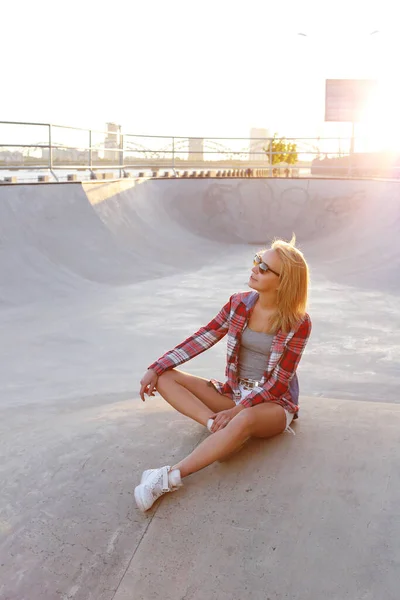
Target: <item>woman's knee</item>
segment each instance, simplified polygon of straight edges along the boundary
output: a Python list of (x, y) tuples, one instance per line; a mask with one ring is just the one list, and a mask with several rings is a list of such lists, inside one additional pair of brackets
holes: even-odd
[(251, 408), (245, 408), (239, 412), (234, 418), (231, 422), (237, 429), (240, 433), (248, 437), (251, 436), (254, 424), (254, 417)]
[(175, 381), (173, 369), (171, 369), (164, 372), (160, 375), (159, 376), (157, 380), (156, 388), (158, 391), (167, 384), (171, 382)]

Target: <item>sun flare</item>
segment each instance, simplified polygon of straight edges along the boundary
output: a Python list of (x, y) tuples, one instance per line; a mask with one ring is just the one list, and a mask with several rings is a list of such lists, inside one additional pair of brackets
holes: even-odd
[(382, 83), (377, 86), (376, 91), (370, 99), (360, 116), (359, 132), (357, 136), (360, 150), (369, 151), (400, 151), (400, 128), (399, 107), (400, 94), (394, 83)]

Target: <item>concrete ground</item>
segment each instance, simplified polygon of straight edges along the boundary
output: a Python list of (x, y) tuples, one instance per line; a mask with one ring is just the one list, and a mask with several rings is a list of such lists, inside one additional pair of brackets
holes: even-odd
[[(399, 566), (399, 434), (400, 332), (398, 224), (400, 213), (398, 182), (312, 181), (193, 181), (89, 184), (1, 186), (0, 192), (0, 459), (0, 600), (240, 599), (389, 599), (398, 597), (397, 575)], [(206, 435), (203, 428), (171, 410), (159, 396), (142, 403), (138, 397), (139, 379), (150, 362), (212, 318), (232, 292), (244, 289), (254, 250), (276, 235), (290, 236), (293, 230), (310, 262), (312, 276), (310, 307), (314, 330), (300, 368), (301, 416), (294, 426), (296, 435), (249, 443), (242, 452), (187, 479), (184, 488), (162, 499), (146, 516), (135, 508), (133, 490), (143, 469), (173, 462), (185, 455)], [(224, 341), (183, 367), (203, 377), (223, 377), (225, 349)]]
[(217, 464), (188, 479), (185, 489), (170, 495), (154, 513), (115, 595), (115, 600), (190, 599), (202, 600), (281, 599), (355, 599), (398, 598), (398, 580), (400, 521), (398, 517), (400, 497), (400, 472), (398, 466), (398, 450), (400, 419), (400, 405), (382, 404), (378, 407), (381, 425), (377, 426), (377, 405), (368, 402), (328, 401), (322, 403), (319, 399), (303, 397), (302, 417), (295, 426), (296, 436), (285, 435), (266, 442), (254, 441), (242, 452), (225, 463)]

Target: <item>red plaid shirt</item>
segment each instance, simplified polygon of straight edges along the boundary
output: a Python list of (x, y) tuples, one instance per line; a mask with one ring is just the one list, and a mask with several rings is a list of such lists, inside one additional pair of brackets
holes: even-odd
[[(238, 369), (241, 335), (249, 320), (251, 313), (258, 298), (258, 293), (253, 291), (233, 294), (225, 305), (214, 319), (172, 350), (166, 353), (147, 368), (154, 370), (159, 375), (167, 370), (178, 366), (210, 348), (227, 334), (227, 362), (225, 374), (228, 378), (224, 384), (216, 380), (210, 380), (219, 392), (237, 399), (241, 397), (238, 381)], [(297, 413), (299, 390), (296, 372), (297, 367), (311, 332), (311, 320), (307, 313), (296, 327), (288, 333), (279, 332), (274, 336), (267, 366), (259, 385), (253, 391), (239, 402), (245, 407), (250, 407), (263, 402), (275, 402), (290, 412)]]

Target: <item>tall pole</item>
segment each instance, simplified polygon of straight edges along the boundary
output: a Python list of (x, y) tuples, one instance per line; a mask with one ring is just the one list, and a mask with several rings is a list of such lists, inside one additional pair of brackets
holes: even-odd
[(350, 152), (350, 154), (354, 154), (355, 144), (355, 123), (353, 120), (352, 125), (351, 143)]
[[(122, 178), (122, 174), (124, 170), (124, 137), (122, 131), (122, 126), (119, 126), (120, 141), (119, 158), (120, 169), (119, 172), (119, 177)], [(122, 164), (122, 169), (121, 167)]]
[(92, 170), (92, 130), (89, 130), (89, 169)]
[(53, 164), (52, 145), (52, 126), (50, 123), (48, 126), (48, 130), (49, 148), (49, 168), (51, 172), (53, 168)]
[(352, 130), (350, 147), (349, 162), (349, 173), (348, 173), (351, 178), (352, 174), (352, 165), (354, 152), (355, 146), (355, 123), (353, 120), (352, 125)]
[(270, 137), (269, 142), (269, 176), (272, 176), (273, 166), (273, 156), (272, 152), (273, 147), (272, 144), (272, 140)]

